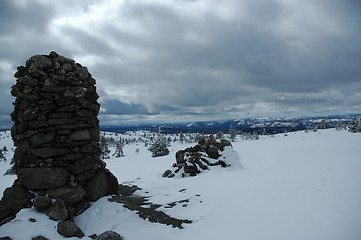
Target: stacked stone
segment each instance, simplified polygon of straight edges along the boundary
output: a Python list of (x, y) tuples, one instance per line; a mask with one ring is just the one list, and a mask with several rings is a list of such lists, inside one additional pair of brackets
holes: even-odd
[(215, 166), (219, 165), (223, 167), (229, 166), (225, 157), (222, 157), (222, 153), (225, 149), (225, 147), (233, 147), (229, 140), (223, 139), (219, 142), (218, 142), (212, 133), (207, 140), (203, 138), (198, 141), (198, 144), (193, 147), (190, 147), (183, 150), (179, 150), (175, 155), (176, 161), (173, 165), (171, 170), (169, 169), (163, 173), (163, 177), (171, 178), (178, 175), (182, 177), (191, 176), (195, 176), (205, 170), (209, 170), (209, 166)]
[[(118, 180), (105, 167), (105, 163), (100, 159), (99, 136), (99, 122), (97, 117), (100, 107), (95, 85), (96, 81), (85, 67), (71, 59), (59, 55), (52, 51), (49, 55), (35, 55), (26, 62), (26, 66), (19, 66), (14, 76), (17, 78), (16, 83), (12, 88), (11, 94), (17, 98), (14, 103), (14, 111), (11, 115), (14, 125), (12, 129), (12, 136), (16, 149), (14, 155), (16, 173), (20, 184), (28, 189), (36, 192), (38, 196), (47, 194), (46, 198), (52, 198), (53, 205), (58, 203), (58, 206), (48, 206), (44, 209), (40, 207), (41, 211), (47, 211), (52, 208), (58, 210), (60, 205), (65, 205), (68, 213), (62, 215), (60, 219), (53, 216), (54, 220), (64, 220), (82, 212), (89, 205), (89, 201), (95, 201), (104, 196), (117, 193), (118, 189)], [(42, 201), (37, 201), (41, 203), (47, 200)]]

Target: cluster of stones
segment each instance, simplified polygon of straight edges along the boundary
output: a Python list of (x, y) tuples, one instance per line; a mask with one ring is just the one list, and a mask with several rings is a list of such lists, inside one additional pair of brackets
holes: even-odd
[[(46, 213), (51, 219), (59, 221), (66, 221), (81, 213), (90, 206), (90, 201), (95, 201), (104, 196), (118, 193), (118, 182), (115, 176), (105, 167), (105, 163), (100, 159), (99, 135), (99, 122), (97, 117), (100, 107), (95, 85), (96, 81), (85, 67), (71, 59), (59, 55), (53, 51), (49, 55), (35, 55), (26, 62), (26, 66), (19, 66), (14, 76), (17, 78), (16, 83), (12, 88), (11, 92), (16, 98), (14, 105), (14, 111), (11, 115), (14, 125), (11, 133), (16, 149), (14, 154), (15, 166), (17, 177), (13, 187), (21, 189), (17, 191), (31, 190), (35, 194), (33, 204), (38, 211)], [(15, 212), (0, 208), (0, 221)], [(25, 194), (24, 207), (29, 204), (29, 195)], [(74, 230), (74, 235), (79, 237), (83, 234)], [(64, 228), (64, 223), (57, 230)]]
[(183, 150), (176, 152), (176, 163), (174, 163), (171, 170), (169, 169), (163, 173), (163, 177), (171, 178), (175, 176), (179, 176), (183, 177), (190, 176), (195, 176), (205, 170), (209, 170), (209, 167), (221, 165), (219, 166), (225, 167), (229, 166), (222, 155), (222, 153), (227, 146), (233, 147), (232, 146), (231, 142), (225, 139), (221, 139), (219, 143), (212, 133), (207, 140), (203, 138), (198, 141), (198, 144), (193, 147), (187, 148)]

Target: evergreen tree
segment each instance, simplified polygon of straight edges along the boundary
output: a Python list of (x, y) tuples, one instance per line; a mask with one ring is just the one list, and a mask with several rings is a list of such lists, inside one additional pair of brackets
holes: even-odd
[(336, 130), (339, 131), (342, 129), (342, 125), (343, 125), (342, 119), (339, 119), (335, 127)]
[(116, 149), (113, 155), (113, 157), (123, 157), (124, 155), (123, 149), (124, 145), (124, 144), (119, 141), (119, 142), (116, 143)]
[(100, 140), (100, 147), (101, 151), (100, 158), (103, 159), (108, 159), (110, 158), (109, 153), (110, 155), (110, 151), (109, 149), (107, 140), (105, 136), (103, 135), (101, 135)]
[(320, 129), (328, 129), (329, 127), (328, 126), (328, 122), (327, 124), (326, 120), (323, 119), (320, 124)]
[(222, 139), (223, 135), (224, 134), (220, 131), (216, 133), (216, 138), (218, 139)]
[(356, 121), (349, 126), (349, 131), (352, 132), (356, 133), (357, 132), (361, 132), (361, 121), (359, 116), (358, 118), (357, 116)]
[(147, 149), (152, 152), (152, 157), (156, 157), (168, 155), (169, 154), (168, 143), (167, 139), (162, 135), (160, 134), (158, 134), (157, 138), (156, 138), (154, 143)]
[(10, 164), (11, 165), (10, 169), (6, 170), (7, 171), (3, 174), (6, 175), (12, 175), (16, 174), (16, 170), (17, 168), (14, 158), (12, 158)]
[(0, 149), (0, 161), (1, 161), (5, 160), (5, 156), (3, 152), (3, 149)]
[(233, 129), (232, 128), (229, 132), (230, 137), (229, 137), (232, 143), (233, 142), (234, 142), (236, 138), (237, 134), (237, 130)]
[(183, 133), (180, 133), (179, 140), (180, 138), (180, 143), (184, 143), (185, 139), (185, 137)]

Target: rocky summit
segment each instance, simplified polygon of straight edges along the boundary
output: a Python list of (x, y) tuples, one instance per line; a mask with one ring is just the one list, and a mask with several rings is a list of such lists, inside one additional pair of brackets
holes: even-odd
[[(37, 211), (46, 213), (51, 219), (65, 221), (80, 213), (90, 206), (89, 201), (95, 201), (104, 196), (118, 193), (118, 182), (115, 176), (105, 167), (105, 163), (100, 159), (99, 134), (99, 121), (97, 117), (101, 105), (97, 101), (99, 97), (96, 91), (96, 82), (86, 67), (70, 59), (53, 52), (48, 55), (36, 55), (27, 60), (25, 66), (19, 66), (15, 74), (16, 84), (12, 86), (11, 93), (16, 98), (14, 104), (14, 110), (11, 116), (14, 124), (10, 132), (16, 148), (14, 156), (17, 179), (12, 187), (7, 189), (0, 206), (0, 223), (16, 213), (22, 208), (29, 205), (29, 195), (25, 193), (30, 191), (34, 194)], [(19, 190), (23, 191), (23, 200), (8, 202), (8, 194)]]

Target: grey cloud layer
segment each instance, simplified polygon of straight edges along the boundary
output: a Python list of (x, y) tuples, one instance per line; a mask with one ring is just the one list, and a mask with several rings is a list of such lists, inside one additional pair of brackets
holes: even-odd
[[(28, 57), (37, 53), (47, 53), (53, 50), (70, 57), (86, 66), (98, 81), (98, 90), (101, 96), (103, 123), (116, 117), (125, 121), (164, 120), (171, 121), (181, 119), (191, 120), (274, 115), (295, 115), (331, 113), (361, 112), (361, 104), (361, 49), (359, 45), (361, 41), (361, 9), (359, 1), (338, 1), (334, 0), (302, 1), (271, 0), (257, 1), (246, 0), (204, 1), (189, 1), (169, 0), (160, 1), (97, 1), (84, 3), (80, 1), (64, 1), (53, 3), (42, 1), (23, 1), (29, 5), (15, 5), (12, 0), (0, 1), (2, 13), (0, 47), (2, 53), (0, 57), (1, 63), (7, 63), (13, 68), (18, 64), (23, 64)], [(7, 87), (11, 86), (12, 76), (6, 77), (6, 71), (1, 68), (1, 84)], [(11, 99), (8, 94), (0, 105), (10, 105)]]

